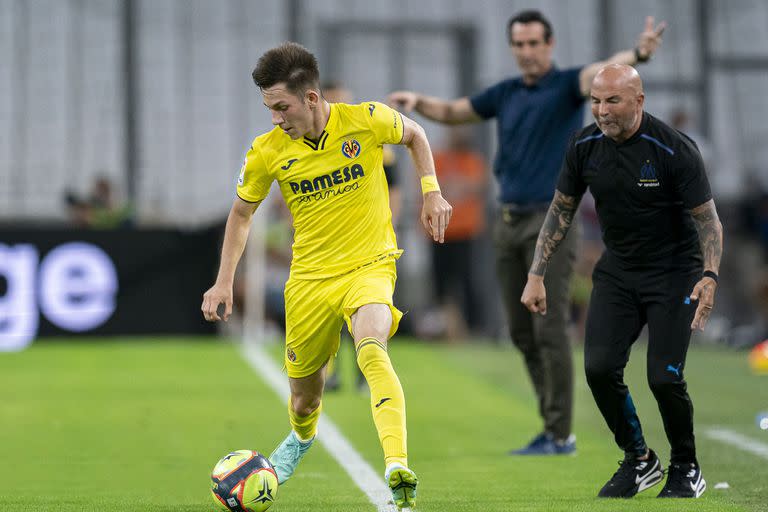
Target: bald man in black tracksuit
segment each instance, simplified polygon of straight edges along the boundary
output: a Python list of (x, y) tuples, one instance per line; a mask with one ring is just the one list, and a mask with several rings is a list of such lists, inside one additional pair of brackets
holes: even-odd
[(594, 79), (591, 92), (592, 113), (597, 121), (571, 138), (555, 195), (539, 235), (537, 249), (521, 301), (533, 312), (546, 313), (546, 292), (542, 281), (548, 260), (567, 232), (581, 197), (588, 187), (595, 199), (606, 250), (594, 269), (592, 294), (585, 336), (585, 367), (589, 386), (601, 412), (625, 456), (618, 470), (599, 492), (599, 497), (629, 497), (660, 482), (664, 475), (656, 453), (646, 445), (637, 413), (622, 375), (633, 343), (646, 323), (649, 331), (647, 366), (648, 381), (659, 408), (672, 452), (667, 481), (658, 497), (698, 497), (707, 489), (696, 456), (693, 428), (693, 409), (683, 374), (692, 329), (703, 329), (713, 306), (722, 249), (722, 232), (699, 150), (690, 139), (643, 111), (644, 96), (639, 75), (629, 66), (613, 65), (604, 67)]

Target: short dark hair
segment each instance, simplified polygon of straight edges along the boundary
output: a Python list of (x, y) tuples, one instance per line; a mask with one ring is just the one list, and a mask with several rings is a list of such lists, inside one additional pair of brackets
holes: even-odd
[(300, 95), (310, 88), (319, 88), (319, 68), (315, 56), (300, 44), (293, 42), (287, 42), (269, 50), (260, 57), (252, 75), (255, 84), (261, 89), (269, 88), (278, 83), (285, 83), (288, 90), (295, 94)]
[(552, 38), (553, 32), (552, 26), (549, 20), (538, 10), (524, 10), (512, 16), (509, 20), (507, 26), (507, 33), (508, 41), (511, 45), (512, 40), (511, 31), (513, 23), (520, 23), (524, 24), (536, 22), (541, 23), (544, 28), (544, 38), (545, 42), (549, 42)]

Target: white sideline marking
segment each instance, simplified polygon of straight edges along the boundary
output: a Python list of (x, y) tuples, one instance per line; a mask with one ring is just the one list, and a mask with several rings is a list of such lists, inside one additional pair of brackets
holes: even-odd
[[(326, 450), (343, 468), (349, 475), (354, 482), (366, 495), (371, 503), (375, 505), (379, 512), (394, 512), (398, 510), (391, 502), (391, 492), (388, 486), (383, 482), (383, 476), (378, 474), (360, 455), (330, 419), (326, 413), (320, 416), (317, 440), (324, 446)], [(287, 401), (290, 393), (287, 378), (259, 345), (246, 343), (244, 354), (247, 361), (252, 367), (281, 398)]]
[(720, 427), (706, 429), (705, 435), (711, 439), (717, 440), (726, 443), (763, 458), (768, 459), (768, 444), (763, 443), (729, 429)]

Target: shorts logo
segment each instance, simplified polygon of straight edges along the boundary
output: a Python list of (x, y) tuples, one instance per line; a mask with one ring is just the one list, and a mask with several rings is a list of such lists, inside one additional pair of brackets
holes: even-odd
[(638, 187), (658, 187), (660, 184), (658, 180), (656, 170), (649, 160), (647, 160), (642, 166), (640, 170), (640, 179), (638, 182)]
[(358, 141), (354, 139), (351, 139), (343, 142), (341, 149), (343, 155), (348, 158), (353, 159), (357, 157), (360, 153), (361, 147)]
[(376, 108), (375, 104), (371, 103), (370, 102), (368, 107), (370, 116), (372, 117), (375, 109)]
[(293, 363), (296, 362), (297, 357), (295, 352), (289, 347), (287, 347), (286, 350), (286, 356), (289, 361)]

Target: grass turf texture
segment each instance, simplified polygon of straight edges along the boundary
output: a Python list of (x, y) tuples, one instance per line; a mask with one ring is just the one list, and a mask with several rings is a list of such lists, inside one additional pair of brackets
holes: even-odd
[[(234, 346), (212, 340), (160, 339), (131, 339), (99, 341), (51, 340), (36, 343), (22, 353), (0, 354), (0, 454), (0, 511), (213, 511), (208, 475), (217, 460), (232, 449), (249, 448), (269, 453), (288, 431), (286, 405), (254, 375)], [(655, 510), (768, 510), (768, 461), (704, 437), (703, 429), (713, 425), (725, 426), (766, 443), (768, 436), (756, 428), (755, 413), (768, 408), (768, 379), (748, 374), (745, 354), (697, 346), (690, 351), (686, 373), (696, 410), (699, 456), (709, 488), (701, 500), (655, 500), (660, 485), (630, 500), (596, 500), (593, 495), (616, 468), (620, 455), (592, 400), (577, 357), (576, 429), (579, 452), (575, 457), (515, 458), (504, 455), (508, 449), (522, 445), (540, 429), (532, 394), (519, 354), (511, 348), (482, 345), (451, 347), (421, 344), (399, 337), (390, 349), (408, 399), (410, 460), (420, 479), (418, 511), (464, 511), (555, 510), (564, 511)], [(280, 489), (274, 512), (321, 510), (345, 512), (375, 510), (328, 453), (318, 445), (306, 456), (293, 480)], [(327, 395), (324, 409), (376, 470), (383, 472), (382, 458), (372, 423), (367, 397), (355, 392), (351, 372), (354, 359), (347, 341), (341, 355), (342, 391)], [(649, 442), (667, 464), (668, 452), (658, 412), (645, 382), (645, 361), (642, 346), (637, 346), (626, 375)], [(729, 481), (730, 490), (714, 490), (714, 484)], [(277, 346), (270, 351), (278, 361), (282, 352)]]

